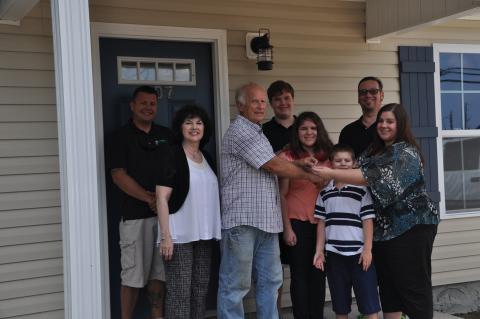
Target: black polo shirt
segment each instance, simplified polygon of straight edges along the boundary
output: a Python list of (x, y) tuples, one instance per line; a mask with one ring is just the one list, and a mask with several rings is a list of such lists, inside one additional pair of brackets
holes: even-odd
[(375, 135), (376, 129), (376, 123), (374, 123), (368, 128), (363, 125), (362, 120), (362, 116), (359, 119), (349, 124), (343, 128), (340, 134), (339, 139), (339, 143), (346, 144), (350, 146), (354, 149), (356, 158), (360, 156), (362, 152), (366, 150), (368, 146), (372, 143)]
[(273, 150), (275, 153), (283, 149), (286, 144), (290, 143), (291, 137), (293, 133), (293, 125), (287, 128), (275, 121), (273, 116), (272, 119), (262, 125), (262, 130), (272, 146)]
[[(155, 192), (156, 178), (163, 170), (167, 171), (168, 162), (168, 158), (171, 153), (169, 144), (172, 136), (171, 130), (165, 127), (153, 124), (149, 133), (146, 133), (135, 126), (131, 120), (128, 123), (117, 131), (114, 136), (111, 144), (109, 169), (121, 168), (125, 169), (128, 175), (134, 179), (138, 184), (148, 191)], [(122, 196), (121, 201), (121, 215), (124, 220), (135, 219), (141, 219), (157, 216), (149, 207), (148, 204), (133, 197), (121, 191)]]

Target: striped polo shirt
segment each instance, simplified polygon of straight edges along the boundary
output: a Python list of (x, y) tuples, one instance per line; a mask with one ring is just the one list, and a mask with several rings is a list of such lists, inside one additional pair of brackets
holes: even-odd
[(375, 218), (375, 214), (371, 196), (367, 187), (347, 184), (343, 188), (339, 189), (335, 186), (334, 181), (331, 181), (320, 193), (317, 199), (314, 216), (325, 221), (326, 227), (326, 250), (347, 256), (355, 255), (361, 253), (363, 249), (363, 231), (362, 222), (363, 220)]

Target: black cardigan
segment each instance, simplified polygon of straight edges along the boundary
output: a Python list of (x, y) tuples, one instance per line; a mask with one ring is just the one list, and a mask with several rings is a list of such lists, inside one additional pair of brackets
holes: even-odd
[[(173, 176), (172, 185), (172, 192), (168, 204), (170, 214), (174, 214), (180, 209), (184, 202), (186, 198), (189, 191), (189, 185), (190, 181), (189, 176), (189, 168), (186, 155), (182, 146), (183, 145), (173, 145), (172, 148), (172, 155), (171, 159), (174, 163), (170, 163), (174, 169), (175, 172)], [(210, 157), (204, 151), (202, 153), (209, 164), (212, 168), (212, 162)]]

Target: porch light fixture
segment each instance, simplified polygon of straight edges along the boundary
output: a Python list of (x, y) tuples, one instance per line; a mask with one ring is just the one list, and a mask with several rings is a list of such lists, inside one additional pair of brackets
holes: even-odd
[(247, 57), (252, 58), (256, 58), (257, 62), (257, 66), (258, 70), (272, 70), (273, 66), (273, 47), (270, 43), (270, 29), (262, 28), (258, 30), (258, 34), (254, 33), (248, 33), (246, 38), (247, 52)]

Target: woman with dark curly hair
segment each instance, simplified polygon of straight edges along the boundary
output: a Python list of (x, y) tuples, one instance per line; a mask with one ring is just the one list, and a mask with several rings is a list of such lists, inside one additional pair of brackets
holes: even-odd
[[(290, 266), (291, 278), (290, 287), (294, 318), (319, 319), (323, 318), (323, 311), (325, 295), (325, 273), (315, 267), (312, 263), (316, 246), (316, 227), (317, 221), (314, 217), (314, 210), (317, 197), (320, 190), (318, 186), (307, 180), (297, 179), (279, 178), (279, 185), (283, 222), (284, 226), (283, 239), (287, 247), (287, 258)], [(296, 161), (313, 156), (320, 166), (329, 165), (329, 154), (333, 145), (321, 120), (315, 112), (303, 112), (295, 120), (291, 141), (278, 156), (289, 161)]]
[(171, 319), (204, 318), (206, 306), (212, 251), (212, 239), (220, 240), (221, 236), (220, 210), (218, 184), (217, 179), (201, 150), (208, 140), (210, 135), (210, 123), (204, 110), (195, 105), (186, 105), (175, 114), (172, 126), (174, 137), (177, 144), (172, 147), (172, 152), (166, 168), (162, 168), (163, 174), (159, 174), (156, 188), (157, 210), (159, 222), (159, 240), (160, 252), (165, 261), (166, 281), (167, 291), (165, 301), (165, 317)]
[(377, 116), (377, 126), (376, 135), (372, 146), (363, 153), (359, 160), (360, 169), (346, 170), (336, 170), (321, 168), (313, 170), (322, 177), (346, 183), (368, 185), (372, 194), (376, 216), (376, 223), (374, 231), (373, 257), (377, 273), (382, 310), (386, 319), (400, 319), (402, 312), (414, 319), (431, 319), (433, 315), (433, 305), (431, 275), (431, 253), (439, 219), (438, 210), (427, 194), (423, 169), (423, 162), (419, 148), (413, 136), (405, 109), (401, 104), (391, 103), (382, 107)]

